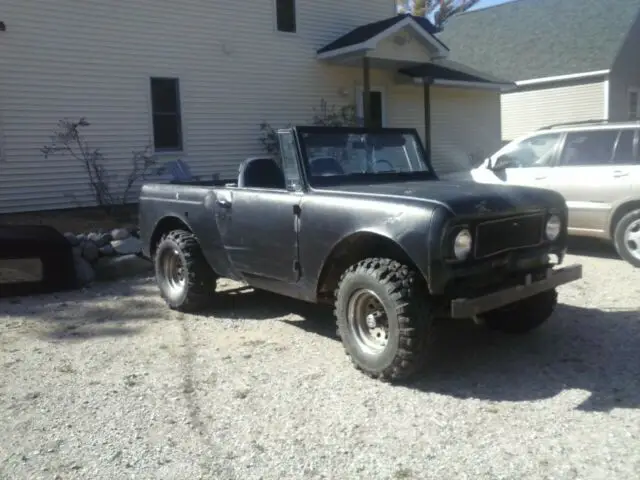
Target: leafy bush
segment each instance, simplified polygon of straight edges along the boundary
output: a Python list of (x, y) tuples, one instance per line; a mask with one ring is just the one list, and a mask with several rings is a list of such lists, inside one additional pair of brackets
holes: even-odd
[(112, 189), (112, 180), (116, 177), (108, 173), (107, 166), (108, 161), (99, 149), (90, 147), (83, 135), (82, 130), (90, 126), (86, 118), (82, 117), (77, 121), (71, 121), (67, 119), (59, 120), (57, 128), (51, 137), (51, 141), (41, 149), (46, 159), (57, 154), (68, 155), (81, 163), (87, 176), (87, 181), (96, 203), (100, 207), (110, 214), (114, 206), (128, 204), (132, 188), (137, 181), (145, 178), (151, 169), (157, 165), (157, 159), (152, 153), (151, 145), (147, 145), (144, 149), (132, 152), (132, 168), (126, 180), (124, 188), (121, 194), (114, 193)]

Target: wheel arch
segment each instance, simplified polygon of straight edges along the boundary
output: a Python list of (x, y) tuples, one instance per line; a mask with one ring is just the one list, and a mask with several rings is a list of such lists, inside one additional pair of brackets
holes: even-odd
[(640, 210), (640, 199), (632, 199), (623, 202), (614, 209), (612, 215), (611, 213), (608, 229), (609, 238), (614, 239), (615, 229), (618, 222), (623, 217), (630, 212), (636, 210)]
[(174, 230), (184, 230), (193, 233), (193, 231), (187, 221), (179, 215), (173, 214), (162, 217), (156, 224), (152, 232), (149, 242), (149, 249), (150, 257), (153, 258), (155, 254), (157, 246), (162, 236), (167, 233)]
[(404, 247), (390, 237), (379, 232), (366, 230), (353, 233), (343, 238), (334, 246), (322, 265), (316, 286), (316, 300), (320, 303), (332, 303), (335, 289), (342, 274), (348, 267), (366, 258), (373, 257), (379, 257), (390, 258), (420, 271)]

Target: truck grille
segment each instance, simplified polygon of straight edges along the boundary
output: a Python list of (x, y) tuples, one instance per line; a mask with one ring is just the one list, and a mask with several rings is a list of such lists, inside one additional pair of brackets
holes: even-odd
[(519, 248), (537, 246), (542, 242), (542, 238), (545, 216), (541, 213), (529, 215), (513, 217), (483, 222), (477, 225), (475, 239), (475, 254), (476, 258), (480, 258), (506, 251)]

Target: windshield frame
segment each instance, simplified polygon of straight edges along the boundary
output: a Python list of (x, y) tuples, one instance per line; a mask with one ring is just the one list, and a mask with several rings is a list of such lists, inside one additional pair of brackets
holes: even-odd
[[(300, 126), (296, 126), (294, 129), (298, 144), (303, 173), (306, 183), (312, 188), (317, 188), (344, 185), (352, 185), (380, 183), (439, 180), (427, 156), (419, 136), (415, 128), (394, 128), (384, 127), (380, 128), (360, 127), (356, 126), (348, 127)], [(307, 147), (303, 136), (307, 134), (352, 134), (356, 135), (363, 134), (397, 134), (411, 137), (415, 143), (418, 155), (425, 166), (425, 171), (395, 172), (363, 173), (329, 176), (315, 176), (310, 174), (310, 167)]]

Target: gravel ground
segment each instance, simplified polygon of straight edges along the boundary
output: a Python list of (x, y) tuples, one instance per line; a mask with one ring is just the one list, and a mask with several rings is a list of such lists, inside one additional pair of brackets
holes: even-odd
[(84, 292), (0, 302), (0, 464), (0, 479), (297, 479), (301, 478), (370, 479), (628, 479), (640, 477), (640, 287), (637, 270), (619, 260), (591, 252), (568, 259), (584, 263), (585, 279), (561, 288), (559, 308), (550, 323), (523, 339), (487, 333), (465, 321), (440, 325), (429, 370), (411, 387), (394, 387), (366, 378), (346, 362), (341, 345), (336, 339), (329, 310), (247, 290), (226, 292), (216, 310), (200, 316), (175, 314), (164, 307), (150, 278), (96, 286)]

